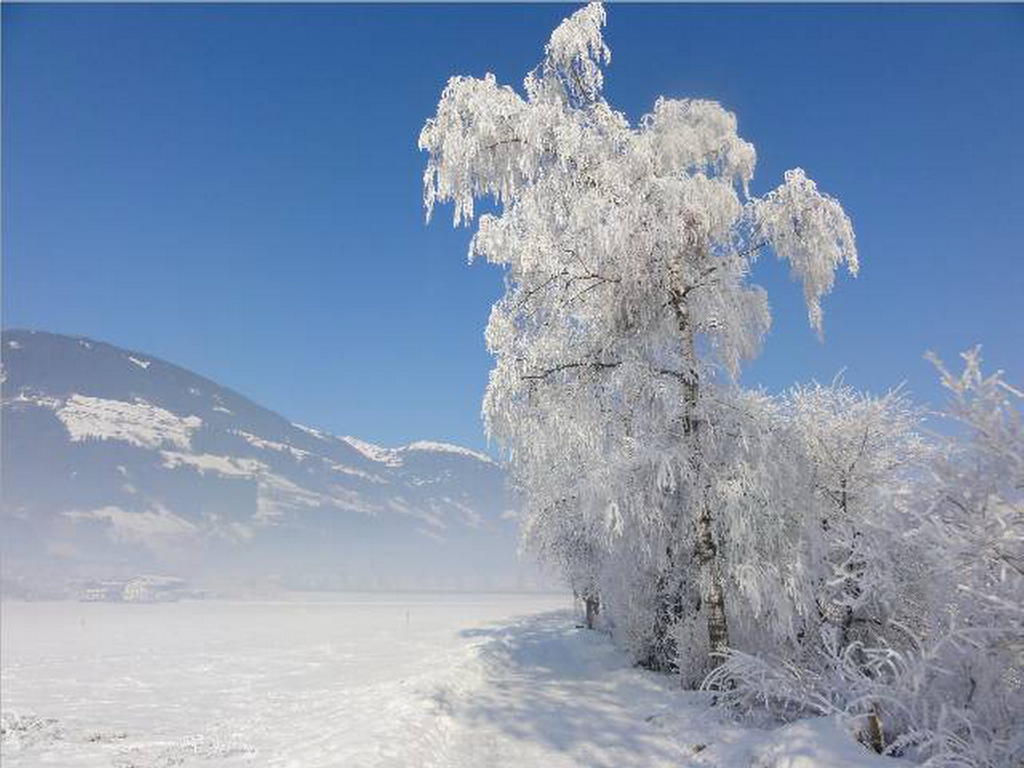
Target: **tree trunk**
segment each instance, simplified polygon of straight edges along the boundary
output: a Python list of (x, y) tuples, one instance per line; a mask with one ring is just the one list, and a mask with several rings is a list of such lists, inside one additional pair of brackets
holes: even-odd
[(688, 443), (692, 482), (690, 503), (699, 498), (699, 507), (695, 524), (696, 531), (695, 555), (701, 571), (703, 590), (702, 601), (707, 611), (707, 624), (711, 667), (715, 668), (722, 662), (724, 653), (729, 645), (724, 592), (717, 544), (715, 540), (713, 514), (707, 495), (700, 441), (701, 421), (697, 412), (699, 401), (699, 370), (694, 339), (694, 331), (690, 318), (687, 299), (692, 286), (672, 290), (671, 299), (683, 347), (683, 357), (690, 370), (683, 371), (684, 402), (683, 436)]
[(639, 663), (642, 667), (661, 672), (672, 672), (678, 670), (677, 655), (677, 643), (671, 632), (674, 625), (683, 617), (685, 610), (683, 588), (679, 578), (679, 566), (674, 557), (674, 549), (669, 545), (666, 554), (666, 569), (657, 576), (656, 585), (656, 603), (654, 621), (651, 631), (651, 640), (645, 656)]
[(723, 659), (723, 655), (729, 646), (728, 630), (725, 609), (725, 600), (721, 577), (717, 546), (714, 537), (713, 524), (710, 506), (705, 499), (701, 503), (701, 509), (696, 522), (697, 534), (696, 554), (705, 581), (705, 593), (703, 599), (707, 612), (708, 634), (712, 668), (717, 667)]
[(585, 623), (587, 629), (594, 629), (595, 623), (600, 611), (600, 599), (598, 595), (594, 594), (589, 594), (584, 598), (585, 610)]
[(885, 748), (884, 738), (880, 719), (875, 708), (872, 706), (872, 710), (867, 719), (867, 732), (866, 737), (868, 745), (877, 753), (882, 754)]

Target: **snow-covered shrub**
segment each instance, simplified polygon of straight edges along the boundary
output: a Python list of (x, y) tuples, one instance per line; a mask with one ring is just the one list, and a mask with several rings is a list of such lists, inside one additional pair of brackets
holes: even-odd
[(916, 532), (933, 554), (929, 577), (934, 586), (928, 612), (931, 622), (926, 635), (927, 654), (935, 659), (935, 670), (927, 682), (925, 695), (932, 706), (918, 727), (934, 736), (926, 751), (941, 756), (969, 755), (973, 765), (1018, 767), (1024, 763), (1024, 424), (1020, 415), (1024, 393), (1007, 383), (1001, 372), (983, 375), (979, 348), (964, 353), (961, 373), (949, 372), (937, 358), (932, 358), (951, 399), (945, 414), (958, 430), (943, 442), (943, 449), (930, 464), (931, 489), (920, 502), (920, 522)]
[[(792, 420), (809, 445), (817, 445), (812, 484), (828, 503), (815, 508), (804, 529), (811, 553), (806, 580), (817, 608), (797, 644), (772, 652), (735, 646), (724, 663), (705, 680), (705, 687), (718, 690), (723, 701), (745, 712), (768, 710), (780, 716), (839, 715), (849, 718), (866, 740), (887, 753), (914, 757), (931, 766), (974, 766), (1019, 768), (1024, 757), (1024, 505), (1024, 439), (1019, 410), (1020, 394), (999, 375), (983, 376), (977, 350), (965, 354), (965, 371), (955, 376), (936, 362), (952, 400), (946, 414), (960, 429), (931, 448), (922, 444), (913, 431), (915, 412), (895, 397), (873, 400), (840, 387), (797, 390), (789, 396)], [(867, 458), (857, 473), (849, 473), (851, 453)]]

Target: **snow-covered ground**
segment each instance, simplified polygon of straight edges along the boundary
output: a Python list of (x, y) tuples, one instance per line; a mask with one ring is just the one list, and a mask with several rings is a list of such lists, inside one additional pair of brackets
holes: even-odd
[(352, 767), (443, 766), (474, 768), (513, 766), (628, 768), (632, 766), (770, 766), (774, 768), (897, 765), (868, 754), (827, 721), (809, 721), (771, 732), (741, 727), (724, 720), (703, 694), (679, 692), (666, 677), (631, 669), (603, 635), (577, 628), (566, 597), (527, 595), (352, 595), (299, 602), (192, 602), (150, 605), (87, 603), (3, 603), (2, 609), (2, 671), (3, 765), (7, 768), (35, 766), (145, 768), (180, 766)]

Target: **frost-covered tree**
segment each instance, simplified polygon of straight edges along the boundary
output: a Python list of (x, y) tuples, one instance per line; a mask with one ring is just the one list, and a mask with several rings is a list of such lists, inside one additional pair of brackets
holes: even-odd
[(527, 521), (527, 528), (523, 532), (524, 538), (542, 561), (556, 565), (560, 569), (565, 581), (572, 590), (575, 597), (583, 603), (587, 629), (594, 629), (600, 609), (600, 594), (599, 583), (601, 571), (605, 560), (603, 542), (600, 532), (593, 530), (594, 520), (585, 514), (575, 498), (565, 498), (537, 508)]
[(734, 644), (725, 663), (705, 683), (725, 692), (726, 698), (748, 709), (755, 703), (767, 703), (780, 712), (829, 714), (850, 703), (848, 714), (860, 717), (869, 739), (877, 744), (882, 739), (875, 699), (867, 695), (850, 696), (851, 685), (839, 684), (844, 675), (873, 680), (880, 657), (871, 649), (906, 645), (913, 627), (921, 627), (925, 577), (921, 544), (908, 535), (912, 518), (910, 510), (926, 445), (920, 434), (921, 413), (899, 389), (877, 398), (857, 391), (837, 379), (829, 385), (798, 386), (773, 401), (776, 407), (765, 427), (770, 433), (760, 486), (769, 515), (757, 528), (748, 552), (731, 567), (741, 572), (763, 562), (774, 570), (745, 579), (765, 591), (751, 594), (749, 616), (758, 630)]
[[(716, 392), (728, 390), (742, 362), (756, 355), (770, 319), (766, 293), (748, 280), (752, 264), (764, 250), (773, 251), (802, 283), (811, 325), (821, 331), (821, 300), (832, 288), (837, 267), (858, 268), (853, 231), (842, 208), (799, 169), (788, 171), (781, 186), (759, 198), (747, 194), (755, 164), (755, 148), (738, 135), (736, 117), (714, 101), (660, 98), (635, 125), (603, 99), (603, 67), (611, 58), (602, 36), (605, 8), (593, 2), (562, 22), (552, 34), (540, 65), (526, 76), (522, 92), (498, 84), (494, 76), (451, 78), (418, 141), (429, 154), (423, 185), (428, 216), (438, 202), (453, 202), (455, 224), (471, 222), (479, 199), (493, 198), (495, 212), (480, 216), (469, 254), (506, 267), (506, 293), (492, 308), (486, 340), (496, 360), (483, 407), (488, 430), (504, 448), (527, 501), (528, 530), (549, 525), (559, 528), (557, 508), (588, 518), (587, 531), (604, 531), (606, 549), (644, 557), (638, 572), (657, 583), (652, 605), (663, 615), (703, 617), (710, 654), (722, 654), (729, 645), (726, 588), (720, 554), (730, 535), (711, 498), (727, 437), (716, 420)], [(670, 622), (656, 620), (650, 631), (666, 635)]]
[(794, 612), (803, 618), (799, 640), (774, 643), (768, 638), (731, 650), (726, 661), (705, 682), (746, 713), (765, 707), (782, 715), (836, 715), (849, 718), (873, 747), (889, 754), (916, 757), (930, 766), (1018, 767), (1024, 759), (1024, 430), (1019, 409), (1023, 395), (999, 374), (984, 376), (977, 350), (964, 354), (964, 371), (953, 374), (935, 360), (951, 401), (944, 415), (957, 426), (950, 435), (924, 443), (918, 433), (920, 414), (900, 393), (873, 399), (842, 386), (798, 388), (783, 399), (774, 478), (790, 476), (791, 490), (771, 505), (793, 510), (778, 517), (786, 519), (805, 511), (794, 548), (784, 560), (803, 577), (786, 583), (796, 584)]
[(963, 370), (955, 374), (932, 356), (951, 401), (944, 414), (957, 428), (930, 465), (932, 489), (921, 501), (922, 523), (918, 532), (933, 556), (928, 577), (934, 588), (930, 614), (933, 623), (925, 637), (922, 652), (914, 657), (918, 696), (911, 727), (901, 740), (936, 758), (936, 763), (1013, 767), (1024, 765), (1024, 421), (1021, 414), (1024, 392), (1010, 385), (1001, 372), (984, 375), (979, 348), (963, 353)]
[(910, 587), (911, 573), (899, 574), (894, 571), (903, 564), (901, 554), (908, 554), (909, 546), (896, 543), (908, 526), (907, 501), (914, 488), (911, 476), (928, 450), (920, 434), (921, 413), (899, 389), (880, 397), (867, 396), (838, 380), (827, 386), (818, 384), (791, 389), (783, 401), (791, 439), (799, 450), (806, 498), (802, 500), (811, 518), (802, 526), (814, 572), (808, 576), (817, 619), (836, 633), (836, 646), (843, 650), (858, 637), (863, 639), (865, 627), (875, 634), (893, 614), (897, 593)]

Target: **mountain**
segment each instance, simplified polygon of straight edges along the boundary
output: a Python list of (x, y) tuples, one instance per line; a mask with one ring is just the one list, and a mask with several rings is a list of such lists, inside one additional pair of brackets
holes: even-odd
[(516, 524), (501, 468), (487, 455), (454, 445), (424, 441), (390, 449), (294, 423), (221, 385), (157, 358), (94, 340), (12, 329), (2, 333), (2, 567), (6, 593), (62, 594), (98, 579), (129, 579), (143, 572), (187, 579), (190, 585), (218, 594), (260, 594), (283, 589), (514, 589), (536, 585), (535, 573), (516, 558)]

